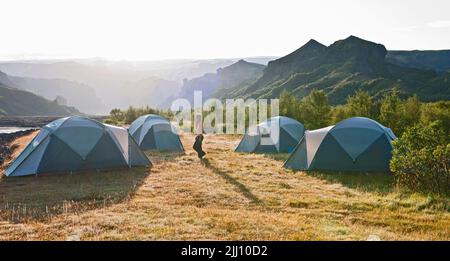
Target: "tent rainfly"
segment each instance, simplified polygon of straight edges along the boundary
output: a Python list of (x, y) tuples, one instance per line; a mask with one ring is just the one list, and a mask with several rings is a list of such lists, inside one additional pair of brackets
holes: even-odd
[(5, 172), (6, 176), (15, 176), (38, 175), (44, 173), (60, 173), (84, 170), (90, 170), (111, 169), (138, 166), (147, 166), (152, 164), (149, 160), (124, 128), (103, 124), (94, 120), (82, 117), (73, 116), (73, 117), (60, 118), (44, 126), (40, 131), (8, 168)]
[(273, 117), (259, 124), (254, 128), (250, 128), (244, 136), (235, 150), (237, 152), (271, 153), (291, 153), (295, 147), (303, 136), (305, 129), (302, 123), (288, 117), (280, 116), (276, 117)]
[(128, 130), (129, 132), (138, 144), (142, 150), (152, 150), (169, 151), (180, 152), (184, 151), (182, 144), (175, 128), (170, 123), (167, 119), (158, 115), (148, 114), (149, 115), (144, 115), (136, 119), (130, 126)]
[(287, 168), (301, 170), (320, 170), (343, 171), (376, 172), (389, 172), (389, 162), (391, 158), (392, 142), (396, 137), (390, 129), (373, 120), (362, 117), (354, 117), (342, 121), (333, 126), (311, 131), (306, 131), (304, 136), (283, 166)]

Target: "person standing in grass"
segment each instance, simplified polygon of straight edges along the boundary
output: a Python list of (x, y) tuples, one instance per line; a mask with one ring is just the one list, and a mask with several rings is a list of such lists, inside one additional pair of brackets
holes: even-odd
[(199, 158), (200, 159), (202, 159), (205, 155), (206, 154), (203, 150), (202, 148), (203, 138), (204, 140), (202, 125), (202, 120), (201, 115), (196, 115), (195, 118), (195, 135), (196, 133), (195, 141), (193, 147), (194, 150), (196, 151)]
[(205, 155), (206, 154), (203, 150), (202, 147), (202, 143), (204, 138), (203, 134), (200, 134), (196, 136), (195, 141), (193, 147), (194, 150), (196, 151), (199, 158), (200, 159), (202, 159)]

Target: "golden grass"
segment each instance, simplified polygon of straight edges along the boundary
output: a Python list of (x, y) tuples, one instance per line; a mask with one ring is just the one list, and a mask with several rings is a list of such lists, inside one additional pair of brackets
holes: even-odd
[(6, 145), (13, 149), (13, 151), (10, 159), (6, 159), (3, 165), (0, 165), (0, 172), (3, 172), (5, 166), (9, 165), (13, 159), (14, 159), (19, 155), (23, 148), (25, 148), (28, 143), (33, 139), (36, 134), (37, 136), (38, 131), (34, 131), (33, 133), (18, 138)]
[[(147, 152), (154, 165), (151, 170), (137, 169), (99, 173), (82, 173), (71, 175), (4, 179), (0, 183), (0, 240), (65, 240), (69, 238), (79, 238), (83, 240), (269, 240), (365, 240), (374, 233), (383, 240), (450, 240), (450, 218), (448, 198), (439, 199), (418, 195), (409, 195), (398, 192), (390, 183), (389, 177), (355, 176), (334, 176), (330, 174), (294, 172), (282, 168), (284, 155), (271, 156), (235, 153), (232, 149), (239, 141), (238, 137), (206, 135), (204, 148), (207, 153), (205, 161), (199, 160), (192, 148), (194, 135), (182, 134), (182, 141), (186, 150), (185, 155), (166, 153)], [(12, 211), (12, 205), (17, 207)]]

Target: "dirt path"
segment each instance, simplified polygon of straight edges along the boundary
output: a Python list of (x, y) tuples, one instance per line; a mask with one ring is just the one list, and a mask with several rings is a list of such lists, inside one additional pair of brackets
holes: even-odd
[[(206, 136), (204, 148), (207, 153), (205, 161), (200, 161), (192, 149), (194, 135), (186, 134), (181, 137), (187, 153), (183, 155), (164, 153), (148, 153), (154, 165), (149, 175), (136, 174), (143, 180), (128, 183), (126, 197), (116, 203), (85, 210), (69, 210), (45, 220), (31, 220), (20, 222), (0, 221), (0, 239), (63, 239), (102, 240), (106, 239), (129, 240), (184, 240), (188, 239), (251, 240), (365, 240), (371, 235), (376, 235), (386, 240), (403, 240), (450, 239), (450, 217), (447, 202), (433, 201), (424, 197), (415, 195), (407, 197), (395, 192), (383, 194), (347, 187), (338, 182), (333, 182), (300, 172), (287, 171), (282, 168), (283, 161), (269, 156), (233, 153), (233, 149), (240, 138), (229, 136)], [(12, 201), (22, 199), (10, 195), (25, 190), (54, 195), (56, 190), (60, 191), (60, 201), (72, 199), (63, 197), (69, 188), (57, 188), (59, 181), (50, 186), (51, 177), (46, 180), (38, 178), (7, 182), (9, 186), (0, 186), (0, 200), (2, 194)], [(88, 190), (91, 197), (98, 197), (100, 193), (87, 189), (83, 182), (83, 176), (78, 176), (71, 193), (79, 197)], [(120, 190), (115, 187), (102, 190), (105, 194)], [(127, 173), (116, 173), (116, 176), (122, 176)], [(74, 183), (69, 177), (64, 181)], [(100, 180), (98, 184), (108, 183)], [(37, 193), (33, 198), (40, 198)]]

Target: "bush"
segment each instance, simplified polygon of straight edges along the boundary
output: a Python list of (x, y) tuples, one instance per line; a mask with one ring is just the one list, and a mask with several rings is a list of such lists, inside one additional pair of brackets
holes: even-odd
[(399, 136), (404, 132), (406, 128), (412, 126), (417, 123), (420, 119), (421, 115), (421, 105), (419, 101), (417, 96), (415, 95), (405, 100), (401, 100), (396, 89), (386, 94), (383, 98), (381, 102), (380, 112), (379, 119), (382, 124), (392, 129), (395, 134)]
[(280, 115), (290, 117), (295, 119), (299, 119), (300, 117), (299, 109), (300, 105), (300, 100), (295, 97), (288, 92), (284, 90), (281, 94), (279, 100), (279, 106), (280, 104), (279, 111)]
[(347, 105), (339, 105), (334, 107), (333, 106), (331, 113), (331, 125), (333, 125), (339, 122), (348, 118), (349, 118), (350, 113)]
[(423, 123), (427, 123), (427, 124), (434, 121), (440, 121), (447, 135), (450, 135), (450, 101), (438, 101), (440, 102), (430, 103), (422, 105), (422, 111), (421, 120)]
[(407, 128), (400, 138), (393, 142), (393, 156), (390, 165), (391, 171), (393, 171), (396, 181), (399, 186), (407, 188), (413, 191), (450, 195), (450, 140), (441, 122), (436, 121), (428, 125), (417, 124), (411, 127)]
[(117, 123), (123, 121), (124, 117), (124, 113), (119, 109), (115, 108), (116, 109), (111, 110), (110, 114), (110, 118), (109, 118), (111, 122), (113, 122)]
[(147, 106), (139, 108), (137, 108), (130, 106), (129, 108), (125, 110), (115, 109), (111, 110), (110, 115), (110, 117), (104, 121), (105, 123), (110, 124), (118, 125), (123, 124), (131, 124), (134, 120), (143, 115), (148, 114), (155, 114), (163, 116), (167, 118), (171, 118), (173, 116), (171, 112), (152, 108)]
[(105, 125), (106, 124), (114, 125), (118, 125), (121, 123), (117, 121), (112, 118), (108, 118), (104, 120)]
[(331, 107), (328, 102), (328, 98), (324, 92), (319, 90), (313, 89), (308, 96), (307, 96), (300, 101), (299, 107), (300, 121), (304, 124), (307, 129), (315, 129), (322, 128), (328, 126), (330, 119), (331, 111)]
[(365, 117), (377, 120), (379, 115), (380, 106), (379, 102), (373, 100), (373, 98), (365, 91), (359, 90), (353, 95), (348, 96), (346, 104), (336, 106), (332, 108), (330, 123), (335, 124), (339, 122), (348, 118), (355, 117)]
[(349, 117), (365, 117), (375, 119), (379, 114), (378, 110), (377, 105), (367, 91), (363, 91), (359, 90), (352, 96), (348, 96), (346, 105), (348, 108)]

